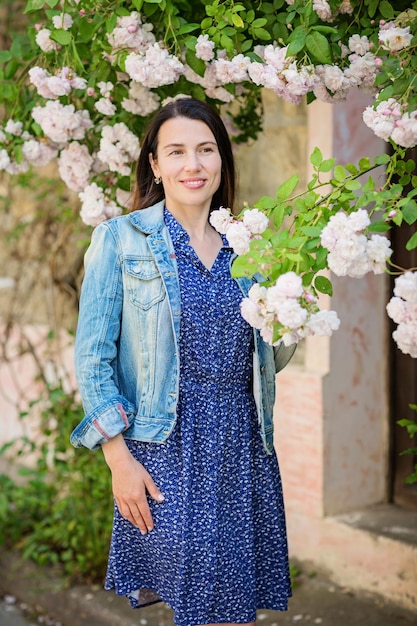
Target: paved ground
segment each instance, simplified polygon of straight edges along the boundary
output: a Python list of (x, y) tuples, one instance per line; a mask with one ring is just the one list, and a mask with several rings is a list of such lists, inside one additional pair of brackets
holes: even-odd
[[(15, 554), (0, 552), (0, 598), (0, 626), (30, 626), (37, 624), (52, 626), (173, 626), (172, 611), (163, 604), (158, 604), (136, 611), (131, 610), (126, 600), (96, 587), (80, 586), (66, 588), (63, 579), (53, 571), (35, 566), (29, 562), (22, 562)], [(368, 594), (360, 594), (335, 586), (321, 577), (311, 577), (301, 575), (296, 585), (288, 613), (258, 611), (258, 626), (311, 626), (315, 625), (328, 626), (417, 626), (417, 611), (411, 612), (389, 604), (379, 597)]]

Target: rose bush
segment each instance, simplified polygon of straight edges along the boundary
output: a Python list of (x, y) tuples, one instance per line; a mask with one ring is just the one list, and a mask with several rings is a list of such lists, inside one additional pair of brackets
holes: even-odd
[[(2, 90), (0, 96), (4, 119), (0, 128), (0, 169), (14, 176), (57, 159), (60, 178), (81, 197), (81, 219), (91, 227), (128, 209), (133, 167), (140, 149), (140, 138), (151, 114), (169, 98), (189, 96), (205, 99), (219, 108), (235, 143), (255, 138), (262, 125), (261, 89), (267, 89), (292, 103), (320, 99), (330, 103), (343, 100), (351, 88), (362, 88), (374, 95), (374, 104), (363, 112), (364, 123), (392, 146), (392, 158), (382, 155), (371, 163), (365, 154), (358, 164), (335, 165), (334, 159), (324, 160), (317, 148), (311, 156), (314, 173), (305, 190), (299, 190), (296, 175), (281, 185), (275, 197), (263, 197), (255, 205), (256, 213), (245, 208), (237, 219), (223, 209), (215, 225), (224, 231), (239, 256), (233, 267), (235, 274), (261, 275), (266, 281), (242, 310), (254, 324), (260, 324), (268, 340), (296, 341), (310, 332), (331, 333), (338, 325), (336, 313), (318, 313), (317, 292), (331, 293), (331, 281), (321, 274), (328, 268), (338, 275), (363, 276), (367, 271), (384, 272), (392, 250), (383, 233), (404, 223), (415, 224), (417, 216), (415, 165), (405, 151), (417, 144), (417, 54), (417, 3), (368, 0), (272, 0), (255, 6), (247, 0), (198, 1), (144, 0), (93, 2), (89, 0), (29, 0), (26, 5), (28, 31), (13, 38), (9, 49), (0, 52)], [(394, 336), (402, 350), (416, 357), (417, 331), (416, 309), (407, 302), (407, 320), (394, 310), (399, 326)], [(301, 281), (300, 294), (274, 299), (283, 279)], [(371, 174), (377, 168), (386, 168), (384, 185), (379, 188)], [(417, 233), (406, 243), (409, 251), (417, 246)], [(415, 277), (415, 268), (408, 268), (407, 276)]]

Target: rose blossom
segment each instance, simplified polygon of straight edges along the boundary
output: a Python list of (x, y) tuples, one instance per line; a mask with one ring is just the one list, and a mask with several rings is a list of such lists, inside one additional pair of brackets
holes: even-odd
[(137, 12), (133, 12), (128, 16), (117, 17), (116, 26), (112, 32), (107, 35), (108, 40), (114, 51), (125, 49), (129, 49), (138, 52), (145, 52), (147, 48), (155, 42), (155, 38), (152, 32), (153, 24), (142, 24), (141, 15)]
[(65, 143), (70, 139), (80, 140), (84, 138), (86, 130), (92, 127), (92, 123), (87, 110), (76, 111), (73, 105), (63, 105), (58, 101), (49, 100), (44, 107), (34, 107), (31, 114), (33, 118), (41, 127), (45, 135), (51, 139), (54, 143)]
[(241, 314), (244, 319), (254, 328), (261, 329), (265, 324), (265, 319), (257, 305), (251, 298), (247, 297), (242, 300), (240, 307)]
[(242, 255), (249, 251), (250, 247), (251, 234), (244, 224), (241, 222), (234, 222), (227, 227), (226, 237), (230, 245), (234, 250), (237, 255)]
[(417, 303), (417, 272), (408, 271), (403, 274), (397, 277), (395, 280), (394, 294), (399, 297), (409, 302)]
[(368, 37), (364, 36), (360, 36), (359, 34), (353, 34), (349, 39), (348, 43), (350, 51), (359, 55), (363, 55), (370, 50), (369, 41)]
[(313, 9), (317, 14), (321, 20), (326, 21), (330, 21), (332, 17), (332, 12), (329, 3), (325, 0), (313, 0)]
[(410, 354), (411, 357), (416, 358), (417, 356), (417, 321), (415, 320), (411, 322), (407, 322), (399, 324), (396, 330), (392, 333), (392, 337), (396, 342), (401, 351), (405, 354)]
[(115, 105), (113, 104), (109, 98), (105, 98), (104, 97), (96, 101), (94, 105), (97, 111), (106, 116), (111, 116), (115, 114), (116, 110), (117, 110)]
[(70, 189), (79, 192), (83, 190), (87, 185), (89, 181), (90, 170), (92, 166), (93, 160), (86, 146), (74, 141), (69, 144), (65, 149), (61, 151), (58, 161), (58, 168), (61, 178)]
[(204, 61), (211, 61), (214, 57), (214, 42), (210, 41), (207, 34), (201, 35), (197, 39), (195, 50), (196, 57), (201, 59)]
[(292, 330), (298, 329), (298, 328), (303, 326), (307, 319), (308, 313), (306, 309), (301, 306), (297, 299), (289, 298), (279, 304), (276, 308), (276, 314), (279, 322), (284, 326)]
[(386, 309), (389, 317), (397, 324), (403, 323), (407, 320), (408, 316), (408, 310), (407, 303), (401, 297), (395, 296), (390, 299), (390, 300), (386, 306)]
[(19, 121), (16, 122), (12, 119), (8, 119), (8, 120), (5, 127), (4, 128), (5, 132), (11, 134), (15, 136), (21, 136), (23, 128), (23, 123)]
[(85, 224), (95, 227), (103, 221), (110, 218), (121, 214), (121, 210), (115, 202), (106, 197), (102, 188), (95, 183), (93, 183), (84, 189), (84, 191), (79, 193), (79, 197), (82, 202), (82, 205), (80, 213), (81, 218)]
[(58, 15), (52, 17), (52, 22), (55, 28), (58, 29), (68, 30), (72, 26), (73, 22), (72, 16), (67, 13), (62, 13)]
[(36, 43), (40, 47), (42, 51), (47, 52), (53, 51), (59, 48), (58, 44), (50, 38), (51, 32), (49, 29), (44, 28), (44, 29), (39, 30), (35, 38)]
[(6, 170), (7, 168), (10, 164), (11, 163), (10, 158), (6, 150), (4, 149), (0, 149), (0, 171), (2, 170)]
[(269, 221), (266, 215), (257, 209), (250, 209), (246, 210), (243, 216), (243, 222), (248, 229), (252, 234), (259, 234), (264, 232), (268, 226)]
[(219, 207), (221, 208), (212, 211), (210, 215), (209, 220), (211, 224), (218, 232), (222, 234), (226, 234), (227, 229), (233, 220), (230, 210), (223, 207)]
[(184, 67), (177, 57), (170, 55), (166, 49), (161, 48), (158, 43), (155, 43), (143, 53), (132, 53), (128, 55), (125, 61), (125, 68), (131, 79), (142, 84), (146, 87), (153, 88), (175, 83), (184, 72)]
[(22, 147), (22, 152), (29, 163), (30, 163), (38, 167), (45, 166), (57, 156), (58, 150), (52, 146), (34, 139), (26, 140)]
[(121, 107), (125, 110), (134, 114), (135, 115), (146, 116), (158, 109), (160, 101), (160, 97), (156, 93), (151, 91), (139, 83), (131, 81), (129, 88), (129, 99), (124, 98), (121, 103)]
[(306, 325), (309, 330), (313, 333), (322, 336), (327, 336), (331, 335), (333, 331), (338, 330), (340, 325), (340, 320), (337, 315), (336, 311), (321, 310), (316, 313), (312, 314)]
[(410, 45), (412, 38), (409, 26), (402, 28), (396, 26), (394, 22), (391, 22), (384, 25), (379, 32), (379, 40), (383, 48), (392, 52), (400, 50)]
[(302, 295), (303, 291), (302, 280), (300, 276), (295, 273), (296, 272), (291, 271), (281, 275), (277, 279), (274, 287), (280, 296), (286, 298), (298, 298)]

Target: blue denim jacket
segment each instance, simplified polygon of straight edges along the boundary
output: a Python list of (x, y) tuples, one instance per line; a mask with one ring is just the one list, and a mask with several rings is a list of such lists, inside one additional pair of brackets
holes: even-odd
[[(75, 348), (75, 372), (86, 416), (70, 435), (73, 446), (94, 449), (120, 433), (129, 439), (160, 443), (167, 439), (175, 425), (179, 383), (179, 366), (180, 296), (174, 250), (163, 217), (164, 201), (152, 207), (109, 220), (99, 225), (94, 231), (91, 244), (85, 256), (85, 275), (81, 294), (80, 311)], [(254, 330), (254, 395), (258, 413), (259, 429), (267, 454), (273, 450), (273, 408), (275, 397), (275, 372), (285, 366), (294, 352), (294, 348), (285, 348), (281, 343), (275, 350), (262, 340), (258, 332)], [(245, 296), (253, 282), (247, 278), (238, 278), (242, 292)]]

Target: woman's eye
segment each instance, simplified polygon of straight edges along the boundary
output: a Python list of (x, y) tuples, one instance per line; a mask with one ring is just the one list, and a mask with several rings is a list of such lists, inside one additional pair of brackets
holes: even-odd
[(208, 153), (213, 152), (213, 148), (209, 147), (203, 147), (201, 151), (205, 153)]

